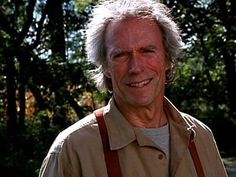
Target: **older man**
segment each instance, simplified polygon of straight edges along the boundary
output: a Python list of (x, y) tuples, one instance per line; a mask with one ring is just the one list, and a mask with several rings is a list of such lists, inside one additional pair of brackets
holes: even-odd
[(187, 114), (180, 112), (165, 96), (165, 87), (170, 83), (172, 70), (176, 59), (184, 47), (177, 26), (172, 19), (167, 8), (163, 4), (150, 0), (109, 0), (100, 2), (95, 8), (87, 32), (87, 50), (89, 59), (97, 65), (98, 69), (95, 76), (97, 85), (101, 88), (112, 92), (112, 97), (108, 105), (79, 121), (59, 134), (49, 151), (40, 170), (40, 177), (119, 177), (205, 177), (226, 177), (227, 175), (219, 154), (214, 138), (210, 129), (201, 122)]

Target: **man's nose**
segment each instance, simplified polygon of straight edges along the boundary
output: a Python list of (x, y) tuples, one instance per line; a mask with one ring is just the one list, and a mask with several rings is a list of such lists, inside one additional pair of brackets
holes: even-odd
[(144, 66), (142, 60), (143, 59), (139, 56), (140, 55), (134, 52), (130, 57), (129, 62), (129, 73), (132, 74), (137, 74), (142, 72), (144, 68)]

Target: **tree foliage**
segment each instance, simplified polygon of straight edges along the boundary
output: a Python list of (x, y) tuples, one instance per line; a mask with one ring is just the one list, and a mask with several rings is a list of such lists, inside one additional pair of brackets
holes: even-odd
[(212, 127), (220, 146), (220, 147), (235, 148), (235, 144), (233, 144), (229, 138), (224, 138), (228, 135), (236, 135), (235, 129), (236, 113), (236, 84), (236, 53), (236, 8), (235, 10), (236, 1), (232, 0), (220, 1), (222, 0), (195, 0), (187, 1), (183, 0), (179, 1), (170, 1), (166, 0), (165, 3), (172, 8), (172, 11), (182, 30), (183, 38), (187, 47), (184, 56), (178, 63), (176, 72), (177, 78), (175, 84), (168, 90), (169, 96), (182, 110), (193, 115), (205, 122)]
[(37, 176), (37, 171), (41, 164), (47, 150), (58, 132), (68, 126), (73, 122), (83, 117), (94, 108), (94, 103), (93, 96), (96, 92), (87, 75), (87, 71), (93, 67), (85, 61), (86, 55), (84, 49), (84, 29), (89, 14), (89, 10), (77, 10), (74, 1), (62, 0), (55, 1), (51, 0), (10, 0), (8, 1), (0, 1), (0, 78), (0, 97), (0, 136), (1, 143), (0, 152), (0, 176)]
[[(236, 59), (236, 40), (235, 29), (236, 31), (235, 1), (213, 1), (207, 0), (203, 1), (197, 0), (199, 1), (165, 1), (171, 8), (172, 6), (174, 16), (176, 16), (183, 31), (183, 37), (187, 46), (185, 57), (180, 61), (180, 65), (184, 65), (183, 68), (190, 67), (188, 72), (192, 72), (187, 79), (189, 83), (198, 84), (197, 87), (192, 88), (195, 94), (201, 93), (199, 96), (193, 95), (197, 99), (201, 94), (207, 100), (211, 101), (211, 105), (215, 106), (214, 111), (224, 104), (228, 108), (224, 111), (228, 112), (232, 119), (236, 119), (235, 112), (236, 112), (235, 91), (235, 87), (232, 83), (236, 82), (236, 71), (235, 67)], [(189, 76), (185, 74), (186, 70), (182, 70), (181, 76)], [(191, 87), (187, 87), (188, 91)], [(194, 88), (198, 89), (197, 92)]]
[[(24, 126), (26, 104), (25, 95), (27, 91), (32, 92), (36, 100), (37, 113), (46, 109), (53, 113), (57, 112), (57, 107), (65, 107), (64, 112), (68, 111), (66, 105), (72, 108), (76, 115), (81, 118), (85, 114), (83, 108), (79, 105), (75, 99), (87, 90), (91, 90), (90, 84), (85, 76), (85, 72), (90, 66), (85, 62), (84, 41), (83, 29), (88, 16), (88, 12), (82, 11), (76, 11), (74, 1), (54, 1), (50, 0), (44, 1), (26, 1), (20, 0), (18, 1), (8, 1), (2, 2), (1, 9), (1, 48), (2, 72), (1, 76), (6, 78), (2, 85), (6, 87), (6, 99), (2, 98), (3, 104), (7, 107), (8, 129), (13, 133), (19, 124)], [(20, 105), (16, 105), (18, 101)]]

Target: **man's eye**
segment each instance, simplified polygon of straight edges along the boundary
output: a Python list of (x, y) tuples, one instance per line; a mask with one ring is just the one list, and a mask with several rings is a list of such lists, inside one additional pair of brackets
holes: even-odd
[(156, 51), (153, 49), (143, 49), (143, 53), (154, 53)]
[(124, 53), (118, 53), (114, 55), (114, 58), (119, 58), (124, 56)]
[(128, 52), (118, 52), (114, 54), (113, 57), (115, 59), (121, 59), (125, 58), (129, 55)]

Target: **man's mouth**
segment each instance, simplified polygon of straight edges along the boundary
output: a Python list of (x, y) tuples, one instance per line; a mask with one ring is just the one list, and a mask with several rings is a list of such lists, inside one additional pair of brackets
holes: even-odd
[(129, 87), (132, 87), (141, 88), (147, 85), (151, 82), (152, 79), (148, 79), (140, 82), (136, 82), (128, 84)]

